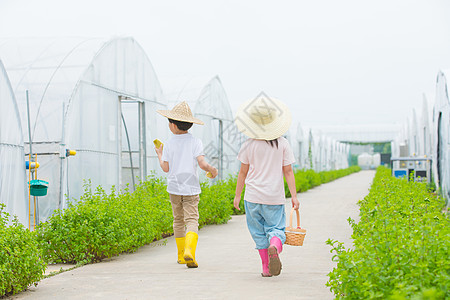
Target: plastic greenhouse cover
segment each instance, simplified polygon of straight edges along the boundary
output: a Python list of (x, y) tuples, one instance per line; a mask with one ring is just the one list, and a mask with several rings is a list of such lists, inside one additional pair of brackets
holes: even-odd
[(419, 133), (418, 126), (419, 126), (417, 116), (415, 109), (413, 109), (412, 114), (412, 118), (410, 119), (408, 136), (408, 140), (409, 150), (410, 156), (418, 156), (419, 142), (419, 136), (418, 131)]
[[(316, 171), (322, 171), (346, 168), (348, 167), (348, 161), (349, 147), (346, 145), (337, 141), (336, 140), (324, 135), (320, 130), (314, 129), (310, 131), (308, 145), (311, 144), (311, 149), (313, 164), (313, 169)], [(310, 168), (308, 159), (306, 168)]]
[[(205, 126), (197, 126), (194, 131), (197, 136), (201, 139), (204, 145), (205, 156), (212, 165), (219, 168), (219, 162), (222, 162), (222, 178), (226, 178), (230, 174), (235, 174), (239, 168), (239, 163), (237, 159), (237, 155), (241, 145), (246, 138), (238, 131), (234, 123), (232, 111), (226, 93), (218, 76), (214, 76), (203, 88), (195, 104), (194, 112), (196, 116), (205, 122)], [(220, 137), (223, 137), (223, 145), (221, 148)], [(220, 152), (222, 148), (222, 159), (220, 159)]]
[(430, 120), (431, 120), (430, 116), (429, 105), (426, 96), (424, 95), (422, 107), (421, 119), (420, 124), (420, 144), (419, 153), (422, 157), (424, 155), (431, 156), (431, 150), (432, 140)]
[(318, 127), (322, 133), (326, 136), (330, 137), (339, 141), (354, 142), (389, 142), (396, 138), (400, 129), (400, 126), (394, 125), (379, 124), (377, 125), (346, 125), (326, 126)]
[(303, 129), (300, 123), (297, 126), (296, 137), (296, 141), (294, 141), (293, 147), (296, 159), (296, 167), (297, 167), (301, 169), (308, 168), (310, 167), (309, 162), (308, 152), (309, 148), (309, 143), (308, 136)]
[(0, 202), (6, 204), (6, 210), (11, 216), (16, 215), (21, 223), (28, 227), (27, 209), (25, 167), (25, 160), (21, 125), (19, 115), (15, 98), (6, 72), (0, 60), (0, 159)]
[(194, 111), (195, 105), (199, 98), (201, 92), (204, 87), (210, 80), (213, 76), (195, 76), (177, 75), (179, 76), (161, 78), (161, 84), (163, 89), (164, 95), (170, 109), (178, 103), (182, 101), (186, 101), (189, 105), (193, 113)]
[[(152, 139), (157, 138), (164, 139), (167, 135), (167, 126), (163, 119), (157, 118), (156, 109), (167, 109), (160, 86), (152, 66), (145, 52), (134, 39), (126, 37), (109, 40), (72, 38), (52, 39), (8, 39), (0, 42), (0, 55), (3, 59), (18, 100), (19, 110), (23, 125), (26, 119), (25, 102), (25, 91), (29, 89), (30, 97), (31, 122), (33, 145), (33, 151), (38, 153), (37, 159), (41, 166), (38, 174), (40, 178), (50, 182), (48, 195), (39, 199), (41, 221), (45, 220), (58, 208), (65, 208), (68, 202), (78, 199), (83, 192), (83, 185), (86, 180), (90, 180), (93, 187), (100, 185), (107, 190), (113, 186), (122, 187), (152, 173), (161, 174), (153, 148)], [(76, 150), (76, 157), (65, 157), (65, 148)], [(124, 123), (129, 125), (128, 136), (124, 130)]]
[[(219, 167), (219, 154), (220, 150), (219, 137), (219, 120), (222, 120), (223, 140), (223, 155), (222, 160), (223, 168), (222, 177), (226, 178), (228, 174), (236, 173), (239, 167), (236, 157), (241, 143), (245, 140), (235, 128), (230, 105), (225, 91), (218, 76), (211, 77), (207, 78), (202, 76), (196, 77), (179, 76), (174, 78), (166, 78), (164, 81), (164, 94), (171, 108), (181, 101), (186, 101), (189, 105), (194, 115), (205, 123), (205, 125), (194, 125), (189, 131), (195, 136), (202, 140), (207, 161), (217, 168)], [(198, 169), (201, 179), (206, 179), (204, 172)]]
[(450, 195), (450, 118), (450, 101), (448, 97), (448, 89), (449, 91), (448, 80), (450, 77), (450, 70), (441, 71), (438, 75), (436, 90), (436, 99), (434, 115), (434, 136), (435, 134), (434, 143), (434, 163), (436, 176), (434, 177), (438, 179), (443, 194), (447, 200), (447, 204), (449, 203)]

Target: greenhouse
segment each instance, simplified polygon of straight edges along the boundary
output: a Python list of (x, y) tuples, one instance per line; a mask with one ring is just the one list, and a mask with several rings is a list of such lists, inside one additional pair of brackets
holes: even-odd
[(429, 105), (426, 97), (424, 96), (422, 108), (421, 118), (420, 125), (420, 130), (419, 137), (420, 135), (419, 149), (418, 153), (421, 155), (431, 156), (432, 142), (432, 130), (430, 121), (432, 120), (432, 114), (430, 117), (430, 112), (434, 111), (429, 109)]
[[(303, 138), (300, 132), (304, 132), (299, 126), (297, 130), (297, 141), (301, 147), (303, 147), (302, 153), (306, 158), (302, 163), (302, 168), (310, 169), (310, 168), (318, 172), (321, 171), (335, 170), (341, 168), (348, 168), (348, 160), (349, 148), (344, 144), (322, 134), (319, 130), (311, 129), (309, 130), (308, 139), (300, 144), (300, 142)], [(307, 146), (302, 146), (304, 142)]]
[(309, 150), (309, 142), (308, 137), (302, 127), (300, 123), (297, 125), (296, 138), (296, 144), (293, 144), (293, 149), (295, 149), (296, 157), (296, 162), (299, 168), (301, 169), (306, 168), (310, 168), (310, 163), (308, 154)]
[[(407, 157), (420, 159), (415, 163), (416, 167), (429, 169), (432, 174), (432, 180), (441, 191), (448, 204), (450, 197), (450, 159), (450, 104), (447, 92), (448, 88), (447, 83), (448, 71), (442, 71), (438, 74), (436, 86), (436, 97), (425, 96), (424, 94), (420, 116), (414, 110), (401, 129), (391, 143), (392, 157)], [(394, 161), (393, 165), (394, 169), (409, 169), (407, 161)], [(429, 162), (425, 162), (425, 159), (431, 159), (431, 168)]]
[(436, 184), (437, 182), (442, 190), (443, 195), (448, 199), (450, 199), (450, 123), (450, 100), (448, 94), (449, 87), (448, 82), (450, 74), (449, 71), (442, 71), (438, 73), (436, 88), (436, 96), (434, 114), (434, 137), (433, 141), (434, 145), (434, 158), (435, 156), (434, 164), (436, 172), (435, 177)]
[(412, 117), (409, 122), (408, 125), (408, 138), (409, 152), (409, 156), (413, 157), (414, 156), (418, 156), (419, 152), (419, 134), (418, 127), (419, 125), (417, 115), (415, 109), (413, 109), (412, 113)]
[(27, 127), (26, 90), (29, 95), (32, 151), (40, 165), (38, 177), (48, 182), (48, 195), (39, 198), (39, 211), (40, 221), (46, 220), (55, 209), (67, 207), (68, 201), (79, 198), (83, 194), (85, 181), (89, 180), (93, 187), (100, 185), (107, 191), (113, 186), (124, 188), (128, 183), (133, 189), (133, 184), (153, 172), (160, 172), (156, 155), (153, 149), (152, 140), (157, 137), (163, 140), (167, 135), (167, 126), (163, 119), (157, 117), (156, 110), (166, 108), (160, 85), (149, 59), (144, 51), (134, 39), (126, 37), (108, 40), (71, 38), (51, 39), (8, 39), (0, 42), (0, 53), (9, 76), (18, 103), (23, 135), (25, 139), (25, 154), (28, 155), (29, 140)]
[(340, 143), (342, 142), (337, 142), (336, 147), (337, 147), (336, 158), (336, 164), (335, 169), (344, 169), (349, 167), (349, 160), (348, 162), (350, 152), (348, 144)]
[(320, 145), (320, 132), (319, 132), (315, 130), (310, 130), (309, 135), (309, 146), (311, 149), (311, 155), (310, 160), (311, 164), (310, 166), (312, 170), (319, 171), (320, 169), (321, 164), (320, 157), (321, 150)]
[[(233, 115), (229, 101), (224, 88), (219, 77), (215, 76), (207, 78), (203, 76), (197, 77), (191, 77), (181, 76), (176, 78), (170, 78), (165, 80), (164, 91), (165, 98), (171, 107), (182, 101), (186, 101), (189, 105), (194, 115), (205, 123), (204, 125), (195, 125), (189, 130), (192, 134), (202, 140), (206, 159), (211, 164), (217, 168), (219, 172), (217, 179), (224, 179), (230, 174), (235, 174), (239, 169), (239, 164), (236, 159), (239, 149), (245, 138), (236, 128)], [(206, 180), (205, 173), (199, 170), (199, 175), (202, 180)]]
[(26, 182), (24, 148), (22, 134), (21, 122), (16, 102), (8, 77), (0, 59), (0, 159), (0, 203), (6, 204), (6, 211), (11, 215), (16, 215), (21, 223), (28, 226), (28, 202)]
[[(407, 145), (408, 139), (407, 140), (408, 133), (408, 129), (406, 125), (407, 124), (404, 124), (399, 131), (397, 135), (391, 142), (391, 149), (392, 157), (404, 157), (409, 156), (408, 143)], [(399, 168), (399, 161), (395, 161), (392, 165), (396, 168)]]
[(347, 125), (325, 126), (317, 127), (324, 135), (339, 141), (342, 142), (361, 142), (366, 143), (389, 142), (395, 138), (400, 130), (400, 126), (380, 124), (375, 125), (369, 124), (363, 125)]
[(204, 145), (205, 156), (210, 163), (218, 168), (219, 174), (217, 179), (223, 179), (229, 174), (235, 174), (239, 169), (239, 164), (236, 157), (244, 138), (238, 131), (234, 123), (233, 115), (226, 93), (218, 76), (215, 76), (203, 87), (195, 104), (194, 111), (195, 116), (201, 119), (206, 124), (203, 126), (196, 126), (193, 131), (197, 137), (201, 139)]

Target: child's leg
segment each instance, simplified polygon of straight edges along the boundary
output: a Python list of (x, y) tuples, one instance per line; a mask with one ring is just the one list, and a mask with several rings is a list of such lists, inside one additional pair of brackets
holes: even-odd
[(261, 258), (262, 266), (262, 271), (261, 275), (264, 277), (270, 277), (269, 269), (268, 264), (269, 261), (267, 248), (269, 247), (269, 243), (264, 229), (264, 220), (261, 214), (261, 204), (257, 204), (245, 201), (244, 204), (245, 206), (247, 225), (250, 233), (252, 237), (256, 244), (256, 248), (257, 248)]
[(194, 232), (198, 234), (198, 225), (199, 215), (198, 208), (199, 200), (199, 195), (196, 195), (192, 196), (182, 196), (182, 201), (184, 217), (184, 222), (186, 225), (186, 232)]
[(198, 213), (199, 194), (194, 196), (182, 196), (182, 200), (184, 212), (184, 221), (186, 225), (187, 229), (186, 238), (186, 245), (185, 249), (184, 258), (189, 268), (197, 268), (198, 264), (195, 259), (195, 254), (198, 238), (198, 227), (199, 211)]
[(269, 261), (269, 268), (270, 274), (276, 276), (280, 274), (282, 266), (279, 256), (282, 250), (282, 245), (286, 239), (285, 234), (285, 226), (286, 222), (284, 205), (265, 205), (264, 210), (265, 225), (265, 229), (270, 245), (268, 249)]
[(246, 216), (247, 225), (250, 233), (253, 239), (256, 244), (256, 249), (267, 249), (270, 245), (266, 235), (264, 223), (264, 219), (261, 213), (262, 204), (253, 203), (246, 201), (244, 201)]
[(169, 194), (170, 200), (172, 205), (173, 217), (174, 218), (173, 223), (174, 234), (177, 246), (178, 253), (178, 257), (177, 262), (180, 264), (185, 264), (184, 256), (185, 246), (185, 231), (184, 214), (181, 196), (177, 195)]

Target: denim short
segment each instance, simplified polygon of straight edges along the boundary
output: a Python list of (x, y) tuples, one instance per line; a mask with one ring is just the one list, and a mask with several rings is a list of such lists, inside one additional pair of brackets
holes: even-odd
[(285, 232), (286, 223), (285, 206), (284, 204), (278, 205), (270, 205), (255, 203), (244, 201), (248, 229), (252, 237), (256, 244), (256, 249), (265, 249), (269, 247), (271, 238), (275, 236), (279, 238), (284, 245), (286, 239)]

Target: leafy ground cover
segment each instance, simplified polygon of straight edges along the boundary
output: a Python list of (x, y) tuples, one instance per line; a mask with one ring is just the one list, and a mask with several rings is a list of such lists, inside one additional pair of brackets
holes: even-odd
[(381, 167), (377, 171), (369, 195), (359, 202), (360, 208), (360, 220), (357, 224), (353, 219), (348, 219), (353, 229), (353, 247), (346, 249), (342, 243), (332, 240), (327, 241), (335, 254), (332, 259), (337, 261), (337, 267), (328, 274), (329, 280), (327, 284), (338, 299), (450, 299), (450, 224), (448, 212), (443, 211), (445, 203), (442, 199), (428, 191), (425, 183), (414, 183), (392, 177), (389, 169)]
[(42, 259), (41, 251), (35, 238), (33, 232), (31, 232), (18, 222), (17, 219), (12, 220), (12, 224), (8, 225), (11, 220), (8, 214), (4, 211), (5, 205), (0, 202), (0, 296), (5, 295), (14, 294), (25, 289), (30, 285), (37, 282), (42, 278), (47, 264)]

